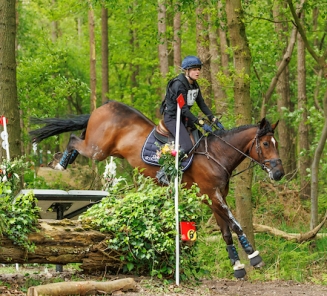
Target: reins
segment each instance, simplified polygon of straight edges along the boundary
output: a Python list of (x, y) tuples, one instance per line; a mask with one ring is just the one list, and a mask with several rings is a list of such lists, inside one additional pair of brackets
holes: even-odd
[[(212, 157), (208, 151), (208, 148), (207, 137), (205, 137), (205, 150), (204, 152), (200, 151), (195, 151), (194, 154), (196, 154), (205, 155), (209, 160), (209, 158), (215, 162), (225, 170), (229, 177), (230, 178), (240, 174), (247, 170), (252, 169), (255, 165), (259, 165), (264, 171), (264, 169), (268, 169), (266, 165), (264, 163), (269, 161), (270, 160), (266, 160), (262, 163), (261, 163), (257, 161), (253, 158), (237, 148), (219, 136), (213, 133), (210, 133), (214, 136), (219, 139), (232, 148), (237, 151), (244, 156), (250, 159), (251, 161), (249, 167), (235, 174), (231, 175), (230, 174), (226, 168), (217, 160), (213, 157)], [(260, 146), (258, 142), (258, 134), (256, 134), (256, 135), (252, 142), (249, 152), (249, 154), (256, 142), (256, 147), (258, 155), (260, 155), (262, 151), (259, 151)], [(202, 136), (198, 142), (202, 139), (203, 136)]]

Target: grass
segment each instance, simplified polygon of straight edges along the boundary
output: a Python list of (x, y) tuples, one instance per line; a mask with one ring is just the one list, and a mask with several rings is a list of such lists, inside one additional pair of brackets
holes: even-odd
[[(319, 238), (312, 242), (296, 243), (266, 234), (256, 234), (255, 238), (256, 248), (259, 252), (265, 263), (264, 267), (260, 269), (253, 269), (249, 264), (249, 260), (241, 260), (246, 266), (248, 280), (264, 281), (277, 280), (290, 280), (298, 282), (312, 282), (327, 285), (327, 256), (327, 237)], [(206, 236), (198, 238), (199, 250), (200, 250), (198, 258), (200, 265), (206, 266), (210, 276), (218, 278), (234, 279), (233, 272), (226, 250), (226, 246), (220, 234), (208, 240)], [(243, 251), (238, 248), (239, 254)]]

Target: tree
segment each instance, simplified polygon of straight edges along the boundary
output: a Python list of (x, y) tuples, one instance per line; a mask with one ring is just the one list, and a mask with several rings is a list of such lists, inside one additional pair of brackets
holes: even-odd
[[(286, 108), (288, 110), (292, 110), (290, 94), (291, 93), (290, 86), (290, 73), (289, 64), (296, 40), (295, 35), (297, 31), (291, 32), (290, 40), (289, 41), (289, 28), (285, 14), (280, 6), (282, 4), (277, 2), (273, 8), (273, 14), (275, 25), (275, 30), (282, 48), (284, 48), (282, 52), (282, 59), (277, 61), (277, 68), (281, 71), (277, 71), (276, 75), (271, 82), (271, 88), (276, 82), (277, 104), (278, 113), (281, 115), (278, 127), (280, 157), (283, 161), (283, 165), (287, 179), (291, 177), (296, 169), (295, 153), (295, 149), (294, 145), (295, 141), (293, 134), (293, 130), (285, 118), (283, 110)], [(268, 98), (268, 94), (264, 97)]]
[[(326, 88), (323, 100), (324, 124), (319, 141), (315, 150), (314, 155), (312, 162), (311, 169), (311, 226), (310, 224), (311, 229), (317, 226), (318, 222), (318, 182), (319, 164), (327, 138), (327, 90)], [(307, 50), (316, 62), (324, 77), (327, 77), (327, 70), (326, 63), (327, 53), (327, 49), (320, 54), (315, 52), (314, 48), (310, 44), (306, 34), (300, 20), (301, 16), (300, 12), (296, 11), (291, 0), (287, 0), (293, 19), (305, 46)], [(301, 0), (300, 7), (307, 1), (305, 0)]]
[[(309, 155), (309, 143), (308, 120), (308, 110), (307, 103), (308, 105), (306, 86), (306, 64), (305, 49), (305, 45), (302, 38), (300, 34), (298, 34), (298, 55), (297, 59), (298, 63), (298, 107), (302, 112), (302, 117), (299, 124), (299, 150), (302, 152), (299, 158), (300, 185), (300, 197), (303, 199), (310, 199), (310, 184), (308, 180), (308, 176), (307, 170), (310, 166), (311, 161)], [(304, 14), (303, 12), (300, 19), (304, 20)]]
[[(8, 139), (11, 158), (19, 157), (21, 154), (21, 131), (19, 107), (17, 95), (16, 70), (16, 50), (15, 46), (16, 36), (16, 0), (11, 0), (9, 1), (2, 1), (0, 4), (0, 42), (1, 46), (0, 53), (0, 102), (1, 116), (5, 116), (8, 120), (7, 127), (9, 137)], [(1, 146), (0, 151), (0, 161), (7, 156)]]
[(96, 105), (96, 58), (95, 37), (95, 30), (94, 11), (91, 3), (89, 4), (88, 19), (89, 23), (90, 49), (90, 87), (91, 91), (90, 102), (90, 110), (91, 112), (95, 110), (97, 106)]
[[(236, 120), (238, 125), (248, 124), (251, 120), (252, 114), (252, 107), (250, 95), (250, 75), (251, 55), (245, 29), (244, 19), (242, 6), (240, 0), (226, 0), (226, 12), (231, 46), (233, 50), (233, 56), (235, 72), (234, 83), (235, 112)], [(254, 241), (252, 214), (251, 192), (252, 174), (252, 170), (247, 170), (237, 177), (236, 181), (237, 185), (235, 193), (237, 217), (242, 227), (250, 242), (255, 246)], [(249, 166), (249, 161), (246, 160), (238, 167), (241, 172)]]
[(107, 95), (109, 91), (109, 66), (108, 64), (109, 60), (108, 56), (109, 54), (108, 41), (109, 43), (108, 36), (108, 9), (104, 7), (102, 7), (101, 12), (101, 26), (102, 30), (101, 33), (102, 38), (101, 39), (101, 48), (102, 64), (101, 62), (102, 68), (102, 92), (101, 90), (102, 103), (106, 102), (107, 100)]
[[(229, 76), (228, 69), (228, 57), (226, 51), (227, 47), (226, 26), (224, 21), (225, 17), (224, 8), (222, 1), (217, 1), (217, 15), (213, 14), (216, 12), (215, 8), (211, 11), (209, 23), (210, 55), (210, 69), (214, 102), (216, 107), (216, 111), (222, 114), (227, 113), (227, 94), (218, 76)], [(219, 22), (218, 29), (215, 25), (217, 21)]]
[(210, 58), (209, 45), (208, 22), (208, 15), (205, 9), (207, 5), (206, 1), (203, 2), (197, 1), (196, 14), (197, 18), (196, 19), (197, 45), (197, 54), (200, 59), (202, 63), (202, 71), (201, 91), (205, 101), (209, 108), (213, 106), (211, 96), (212, 91), (212, 87), (210, 69)]
[(174, 67), (177, 74), (180, 70), (181, 64), (181, 20), (180, 3), (178, 2), (176, 3), (175, 4), (175, 10), (173, 23), (174, 37), (173, 43), (174, 63)]

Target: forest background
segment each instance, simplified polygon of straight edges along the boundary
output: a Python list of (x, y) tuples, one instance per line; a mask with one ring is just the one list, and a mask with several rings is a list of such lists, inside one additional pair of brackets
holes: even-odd
[[(204, 64), (200, 84), (204, 97), (226, 128), (258, 122), (265, 115), (272, 123), (279, 120), (277, 136), (280, 154), (287, 175), (280, 184), (271, 183), (260, 191), (255, 185), (263, 174), (258, 170), (250, 170), (232, 180), (232, 194), (236, 201), (236, 215), (253, 242), (252, 210), (263, 196), (267, 205), (271, 196), (286, 200), (292, 196), (294, 209), (290, 208), (288, 218), (296, 216), (301, 206), (301, 213), (308, 213), (309, 219), (304, 218), (303, 229), (312, 229), (318, 224), (320, 216), (326, 211), (327, 200), (325, 175), (327, 170), (325, 144), (327, 136), (326, 30), (327, 26), (327, 4), (324, 0), (312, 1), (251, 1), (228, 0), (224, 1), (142, 1), (76, 1), (72, 0), (32, 1), (3, 1), (0, 11), (3, 27), (0, 34), (1, 54), (0, 105), (2, 114), (8, 118), (9, 141), (12, 157), (33, 154), (31, 142), (27, 132), (33, 128), (28, 121), (30, 117), (56, 117), (68, 114), (80, 114), (89, 113), (108, 99), (118, 100), (139, 110), (156, 123), (160, 117), (158, 110), (164, 95), (167, 81), (179, 73), (182, 58), (188, 55), (198, 55)], [(48, 139), (40, 144), (38, 150), (55, 152), (64, 150), (67, 140), (66, 136), (59, 136), (55, 139)], [(238, 170), (248, 167), (246, 160)], [(0, 156), (5, 158), (5, 152), (1, 149)]]

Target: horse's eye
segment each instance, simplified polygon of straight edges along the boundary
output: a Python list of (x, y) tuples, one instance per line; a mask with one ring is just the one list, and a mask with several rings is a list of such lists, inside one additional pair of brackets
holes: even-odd
[(264, 147), (269, 147), (269, 143), (265, 141), (266, 142), (263, 142)]

